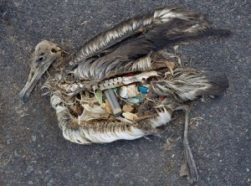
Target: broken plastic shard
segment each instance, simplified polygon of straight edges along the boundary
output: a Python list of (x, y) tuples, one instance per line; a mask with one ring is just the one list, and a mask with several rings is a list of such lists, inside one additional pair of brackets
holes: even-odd
[(147, 94), (149, 91), (148, 87), (141, 85), (139, 86), (138, 87), (138, 91), (143, 94)]
[(128, 112), (124, 112), (123, 114), (122, 112), (122, 116), (127, 119), (133, 121), (138, 119), (138, 116), (136, 114)]
[(109, 90), (105, 90), (104, 93), (111, 107), (112, 111), (114, 115), (118, 115), (121, 114), (122, 111), (116, 96), (113, 90), (111, 89), (107, 89)]
[(101, 106), (107, 113), (112, 114), (112, 110), (109, 103), (108, 104), (108, 100), (105, 100), (104, 104), (103, 102)]
[(135, 84), (131, 84), (133, 85), (124, 86), (120, 88), (120, 92), (119, 94), (121, 97), (126, 99), (129, 98), (137, 96), (139, 93), (137, 88)]
[(144, 101), (144, 96), (138, 96), (134, 97), (127, 99), (128, 102), (134, 104), (138, 104)]
[(137, 104), (141, 102), (140, 101), (138, 98), (134, 97), (135, 98), (129, 98), (127, 101), (133, 104)]
[(124, 104), (122, 108), (123, 112), (131, 112), (135, 109), (134, 108), (131, 104), (125, 104), (125, 106)]
[(95, 93), (95, 97), (100, 105), (102, 105), (103, 101), (102, 91), (101, 90), (97, 90)]

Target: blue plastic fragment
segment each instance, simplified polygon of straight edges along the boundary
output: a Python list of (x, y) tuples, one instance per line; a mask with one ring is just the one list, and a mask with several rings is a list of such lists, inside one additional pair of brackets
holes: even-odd
[(139, 86), (138, 87), (138, 91), (143, 94), (147, 94), (149, 91), (148, 87), (141, 85)]
[(144, 97), (142, 94), (141, 96), (137, 96), (127, 99), (128, 101), (129, 102), (133, 104), (138, 104), (143, 102), (144, 101)]

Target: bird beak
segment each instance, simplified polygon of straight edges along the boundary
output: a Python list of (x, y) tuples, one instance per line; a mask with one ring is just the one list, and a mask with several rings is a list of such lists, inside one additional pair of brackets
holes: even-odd
[(42, 41), (36, 45), (35, 49), (31, 63), (31, 69), (26, 83), (22, 90), (20, 91), (19, 96), (23, 102), (27, 101), (32, 91), (45, 72), (47, 71), (52, 64), (60, 58), (64, 57), (63, 55), (65, 52), (56, 44), (52, 42), (45, 40)]
[(32, 61), (32, 64), (40, 63), (35, 66), (37, 67), (31, 67), (30, 73), (29, 74), (28, 79), (25, 85), (21, 91), (20, 90), (19, 96), (23, 102), (27, 102), (30, 95), (35, 86), (41, 78), (46, 71), (48, 70), (52, 63), (56, 60), (57, 56), (53, 55), (55, 56), (50, 56), (45, 59), (44, 61), (38, 62), (36, 58), (34, 60), (36, 61)]

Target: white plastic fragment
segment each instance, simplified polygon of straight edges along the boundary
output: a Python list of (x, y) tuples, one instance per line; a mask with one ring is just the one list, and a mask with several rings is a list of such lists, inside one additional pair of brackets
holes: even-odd
[(137, 88), (135, 84), (131, 84), (133, 85), (124, 86), (120, 88), (119, 94), (121, 97), (126, 99), (129, 98), (137, 96), (139, 93)]

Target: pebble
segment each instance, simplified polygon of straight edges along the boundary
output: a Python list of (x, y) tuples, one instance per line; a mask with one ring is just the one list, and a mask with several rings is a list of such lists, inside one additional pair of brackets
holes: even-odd
[(37, 136), (33, 135), (32, 135), (31, 139), (32, 137), (32, 142), (35, 142), (36, 141), (36, 137)]
[(33, 184), (33, 181), (28, 181), (28, 184), (31, 185)]

